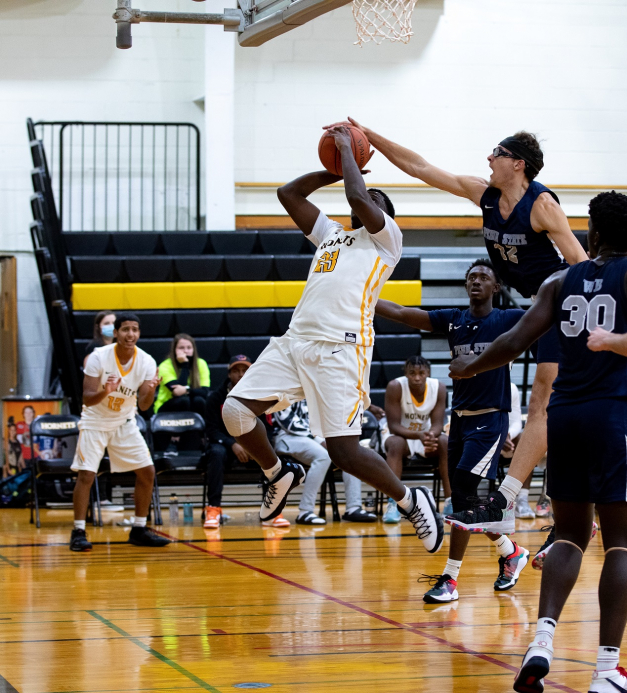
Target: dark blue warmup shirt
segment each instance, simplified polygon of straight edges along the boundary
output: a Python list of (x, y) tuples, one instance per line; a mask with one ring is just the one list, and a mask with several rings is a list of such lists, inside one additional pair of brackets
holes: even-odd
[(627, 301), (624, 288), (624, 279), (627, 272), (627, 257), (615, 257), (601, 265), (588, 261), (577, 264), (569, 268), (558, 297), (556, 308), (556, 321), (559, 333), (561, 352), (558, 376), (553, 385), (554, 391), (550, 401), (550, 405), (610, 398), (627, 398), (627, 358), (610, 351), (594, 352), (587, 348), (587, 340), (590, 332), (597, 327), (616, 333), (627, 333)]
[[(469, 310), (447, 309), (431, 311), (428, 313), (434, 332), (443, 333), (447, 336), (453, 359), (461, 354), (482, 353), (497, 337), (511, 329), (524, 315), (524, 310), (514, 309), (504, 310), (494, 309), (487, 316), (480, 318), (473, 317)], [(472, 378), (453, 381), (453, 393), (452, 408), (459, 410), (479, 410), (494, 408), (504, 411), (511, 411), (511, 389), (509, 364), (480, 374)]]
[(541, 193), (547, 192), (559, 203), (557, 196), (549, 189), (536, 181), (532, 181), (523, 197), (517, 204), (507, 220), (503, 219), (499, 210), (500, 189), (488, 187), (481, 198), (480, 204), (483, 214), (483, 234), (489, 256), (502, 280), (526, 297), (535, 295), (543, 281), (553, 273), (569, 266), (560, 255), (550, 239), (547, 231), (535, 232), (531, 225), (530, 218), (532, 206)]

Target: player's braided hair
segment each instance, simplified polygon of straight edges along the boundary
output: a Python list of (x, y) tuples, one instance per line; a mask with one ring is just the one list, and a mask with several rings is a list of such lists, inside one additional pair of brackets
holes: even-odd
[(430, 361), (419, 355), (413, 355), (408, 358), (405, 363), (404, 368), (405, 372), (409, 367), (419, 367), (426, 368), (430, 374), (431, 370), (431, 365)]
[(483, 266), (491, 269), (495, 277), (496, 282), (500, 284), (502, 283), (500, 278), (492, 262), (489, 259), (481, 258), (476, 260), (471, 264), (466, 272), (465, 277), (466, 282), (470, 273), (473, 268), (479, 266)]
[(589, 202), (589, 212), (593, 229), (599, 234), (600, 240), (614, 249), (622, 251), (627, 250), (627, 196), (623, 194), (613, 191), (600, 193)]
[(368, 192), (374, 192), (380, 195), (383, 199), (385, 203), (386, 207), (386, 212), (391, 218), (395, 218), (395, 209), (393, 204), (388, 196), (382, 190), (374, 188), (368, 188)]

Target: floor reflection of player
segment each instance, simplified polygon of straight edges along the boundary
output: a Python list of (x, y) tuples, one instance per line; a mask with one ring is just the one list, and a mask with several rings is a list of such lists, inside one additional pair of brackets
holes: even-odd
[(26, 405), (22, 410), (23, 418), (25, 420), (17, 422), (16, 426), (17, 434), (17, 440), (20, 442), (22, 450), (22, 456), (24, 460), (31, 460), (31, 449), (30, 426), (35, 417), (36, 413), (34, 407), (30, 405)]
[(7, 435), (4, 464), (3, 465), (3, 478), (16, 475), (24, 469), (24, 462), (21, 445), (17, 437), (17, 427), (13, 417), (9, 417), (7, 425)]

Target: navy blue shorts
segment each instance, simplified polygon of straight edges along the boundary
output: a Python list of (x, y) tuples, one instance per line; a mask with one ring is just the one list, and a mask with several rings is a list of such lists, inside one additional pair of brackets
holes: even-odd
[(553, 324), (550, 330), (546, 333), (531, 346), (531, 351), (536, 363), (558, 363), (560, 354), (559, 333), (557, 324)]
[(547, 466), (547, 492), (550, 497), (561, 501), (599, 503), (613, 503), (627, 500), (627, 400), (608, 399), (549, 406), (547, 427), (548, 441)]
[(449, 474), (456, 469), (463, 469), (484, 478), (491, 479), (496, 478), (499, 456), (507, 437), (509, 424), (509, 417), (507, 412), (499, 411), (473, 416), (459, 416), (453, 411), (451, 415), (451, 422), (448, 443), (448, 456)]

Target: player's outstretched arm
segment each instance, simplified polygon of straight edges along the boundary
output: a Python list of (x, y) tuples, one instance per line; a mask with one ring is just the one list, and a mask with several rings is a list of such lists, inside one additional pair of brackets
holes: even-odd
[(375, 308), (375, 314), (387, 319), (405, 324), (418, 329), (428, 331), (433, 331), (433, 327), (430, 320), (428, 312), (417, 308), (406, 307), (383, 299), (379, 299)]
[(444, 428), (447, 397), (447, 392), (446, 387), (443, 382), (439, 382), (438, 389), (438, 395), (436, 404), (430, 416), (431, 420), (431, 425), (430, 432), (433, 437), (437, 439), (442, 433)]
[(321, 211), (314, 204), (307, 200), (307, 197), (317, 190), (333, 183), (340, 181), (341, 177), (326, 171), (319, 171), (306, 174), (278, 188), (277, 195), (280, 202), (292, 219), (305, 235), (310, 235)]
[(570, 228), (568, 220), (563, 209), (549, 193), (541, 193), (532, 208), (530, 220), (532, 227), (536, 232), (547, 231), (566, 261), (571, 265), (588, 260), (588, 256)]
[(103, 387), (99, 377), (85, 375), (83, 386), (83, 403), (87, 406), (94, 406), (98, 404), (110, 394), (116, 390), (121, 381), (121, 377), (111, 374)]
[(470, 200), (478, 206), (485, 189), (488, 187), (488, 182), (480, 177), (456, 175), (439, 168), (431, 164), (419, 154), (390, 140), (359, 124), (354, 119), (349, 118), (350, 123), (363, 131), (371, 145), (385, 156), (390, 162), (409, 175), (422, 181), (427, 184), (439, 189)]
[(554, 306), (557, 294), (566, 271), (562, 271), (554, 274), (543, 283), (532, 306), (522, 317), (518, 323), (507, 332), (498, 337), (487, 349), (478, 356), (470, 355), (457, 357), (450, 363), (450, 377), (457, 379), (468, 378), (480, 373), (508, 364), (530, 347), (534, 342), (551, 328), (554, 318)]

